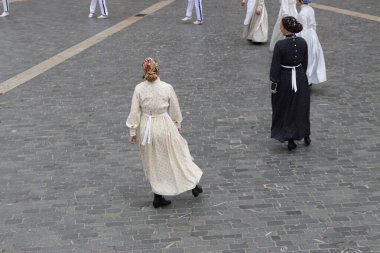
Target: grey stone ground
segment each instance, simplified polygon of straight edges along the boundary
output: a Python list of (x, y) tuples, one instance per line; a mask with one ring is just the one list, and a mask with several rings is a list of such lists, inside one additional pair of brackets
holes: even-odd
[[(328, 71), (328, 82), (312, 88), (312, 145), (306, 149), (301, 142), (294, 152), (289, 153), (284, 145), (269, 138), (271, 116), (268, 74), (271, 57), (267, 45), (253, 45), (239, 38), (244, 11), (238, 1), (220, 0), (205, 0), (204, 8), (206, 22), (203, 26), (183, 25), (179, 21), (184, 15), (185, 1), (177, 1), (78, 55), (0, 97), (0, 252), (90, 252), (183, 253), (198, 252), (233, 253), (266, 253), (289, 252), (316, 253), (380, 252), (380, 158), (379, 23), (316, 9), (318, 33), (324, 49)], [(178, 94), (184, 116), (184, 133), (196, 162), (205, 172), (202, 182), (205, 193), (195, 200), (189, 192), (172, 198), (174, 204), (164, 209), (152, 209), (150, 188), (144, 178), (136, 146), (128, 145), (128, 132), (124, 125), (128, 113), (133, 88), (141, 79), (140, 64), (146, 55), (160, 59), (163, 80), (173, 84)], [(153, 0), (109, 0), (110, 20), (87, 19), (88, 1), (64, 0), (27, 0), (11, 3), (11, 17), (0, 20), (0, 82), (42, 61), (157, 2)], [(341, 0), (335, 1), (319, 0), (320, 3), (375, 15), (380, 13), (378, 0)], [(278, 11), (277, 0), (267, 2), (271, 32)]]

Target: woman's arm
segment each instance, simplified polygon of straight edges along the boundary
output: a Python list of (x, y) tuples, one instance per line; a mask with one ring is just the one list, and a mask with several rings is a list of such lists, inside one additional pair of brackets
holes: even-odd
[(264, 4), (264, 0), (258, 0), (258, 6), (256, 10), (256, 14), (259, 15), (261, 15), (261, 13), (263, 9)]
[(270, 80), (272, 83), (272, 88), (271, 86), (272, 92), (273, 93), (275, 93), (280, 80), (281, 62), (281, 57), (279, 45), (279, 42), (277, 42), (274, 49), (273, 54), (270, 71)]
[[(139, 125), (140, 124), (141, 112), (139, 97), (137, 89), (137, 87), (136, 87), (133, 94), (132, 99), (131, 108), (130, 113), (127, 119), (126, 124), (130, 129), (130, 136), (133, 137), (134, 137), (134, 142), (136, 141), (136, 137), (135, 139), (136, 133), (136, 129)], [(131, 144), (132, 142), (132, 137), (131, 139)]]
[(175, 124), (178, 129), (181, 129), (181, 123), (183, 119), (182, 116), (180, 109), (179, 102), (175, 92), (173, 88), (171, 87), (170, 86), (169, 97), (169, 109), (168, 111), (169, 115)]

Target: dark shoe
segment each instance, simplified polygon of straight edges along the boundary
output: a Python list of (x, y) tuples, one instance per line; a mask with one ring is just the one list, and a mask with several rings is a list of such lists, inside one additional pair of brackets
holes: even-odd
[(311, 140), (309, 136), (308, 136), (304, 138), (304, 142), (306, 146), (309, 146), (311, 142)]
[(170, 200), (167, 200), (160, 195), (156, 194), (154, 194), (153, 207), (156, 208), (160, 207), (161, 206), (166, 206), (172, 203), (171, 202)]
[(196, 186), (193, 190), (192, 188), (192, 193), (194, 197), (198, 197), (200, 193), (204, 192), (203, 191), (202, 187), (198, 185), (196, 185)]
[(288, 150), (290, 151), (296, 148), (297, 147), (296, 143), (292, 140), (289, 140), (288, 143)]

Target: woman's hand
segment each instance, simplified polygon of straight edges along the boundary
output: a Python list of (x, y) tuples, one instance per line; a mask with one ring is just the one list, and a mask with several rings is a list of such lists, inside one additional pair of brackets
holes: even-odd
[(244, 6), (246, 2), (246, 0), (241, 0), (241, 6)]
[(261, 15), (261, 11), (256, 11), (256, 15), (260, 16)]
[(136, 136), (130, 136), (130, 143), (132, 144), (136, 144)]
[(272, 83), (271, 86), (271, 92), (272, 94), (276, 94), (277, 92), (277, 83)]

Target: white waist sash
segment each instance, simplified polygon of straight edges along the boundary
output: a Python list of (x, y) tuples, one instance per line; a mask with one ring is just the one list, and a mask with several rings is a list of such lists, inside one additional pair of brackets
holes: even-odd
[(282, 65), (280, 66), (287, 69), (291, 69), (292, 71), (292, 90), (293, 88), (294, 92), (297, 92), (296, 75), (296, 68), (300, 67), (303, 64), (300, 64), (296, 66), (288, 66)]
[(167, 112), (164, 112), (166, 113), (156, 115), (152, 115), (144, 113), (148, 118), (148, 120), (145, 127), (144, 132), (143, 140), (142, 140), (141, 144), (144, 145), (147, 143), (150, 144), (151, 140), (152, 128), (152, 118), (154, 117), (169, 116)]

